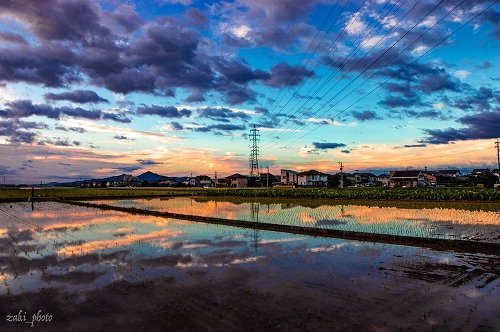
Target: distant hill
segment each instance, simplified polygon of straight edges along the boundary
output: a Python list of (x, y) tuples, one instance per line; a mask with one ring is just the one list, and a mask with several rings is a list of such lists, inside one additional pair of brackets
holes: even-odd
[(166, 178), (166, 177), (150, 171), (148, 171), (136, 176), (137, 180), (142, 181), (156, 182), (162, 180)]

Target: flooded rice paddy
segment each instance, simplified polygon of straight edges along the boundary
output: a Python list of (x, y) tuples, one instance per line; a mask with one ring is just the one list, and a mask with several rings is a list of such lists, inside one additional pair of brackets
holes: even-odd
[[(29, 318), (39, 310), (52, 316), (51, 322), (35, 322), (35, 330), (94, 330), (98, 329), (147, 330), (385, 330), (494, 330), (500, 326), (500, 264), (498, 255), (471, 254), (396, 245), (288, 234), (74, 206), (55, 202), (45, 202), (32, 205), (25, 203), (0, 204), (0, 298), (1, 330), (33, 329), (27, 323), (6, 321), (5, 317), (23, 310)], [(468, 239), (498, 242), (499, 215), (493, 212), (440, 209), (425, 210), (369, 207), (352, 205), (307, 207), (257, 203), (203, 202), (185, 198), (169, 199), (105, 201), (104, 203), (239, 220), (310, 224), (319, 227), (338, 227), (343, 229)]]
[(500, 203), (497, 211), (475, 211), (447, 208), (435, 208), (413, 209), (407, 208), (354, 205), (321, 205), (313, 207), (309, 207), (294, 203), (267, 204), (256, 202), (236, 203), (225, 201), (220, 201), (183, 197), (169, 198), (142, 199), (128, 200), (106, 200), (95, 202), (109, 205), (123, 207), (132, 207), (148, 210), (227, 219), (299, 226), (305, 226), (326, 229), (407, 236), (450, 239), (463, 239), (496, 243), (500, 243)]

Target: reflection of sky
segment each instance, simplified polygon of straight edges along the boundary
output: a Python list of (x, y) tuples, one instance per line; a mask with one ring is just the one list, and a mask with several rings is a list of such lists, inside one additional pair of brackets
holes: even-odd
[[(54, 288), (76, 293), (102, 288), (117, 281), (135, 283), (162, 278), (173, 281), (177, 284), (192, 284), (202, 279), (209, 280), (222, 278), (232, 271), (247, 271), (251, 279), (250, 284), (261, 289), (294, 285), (329, 288), (333, 281), (337, 287), (352, 287), (353, 280), (369, 286), (365, 292), (379, 291), (401, 277), (401, 272), (409, 275), (412, 270), (424, 263), (433, 266), (437, 264), (466, 267), (466, 271), (482, 270), (487, 278), (491, 273), (490, 257), (478, 255), (468, 257), (446, 252), (433, 252), (426, 249), (325, 238), (318, 238), (264, 231), (137, 215), (52, 203), (36, 204), (34, 213), (28, 204), (16, 203), (11, 207), (7, 204), (0, 204), (0, 216), (2, 228), (0, 235), (0, 295), (39, 291), (43, 288)], [(478, 291), (482, 297), (496, 287), (494, 281)], [(487, 279), (482, 275), (469, 282), (481, 282)], [(461, 274), (453, 277), (463, 278)]]
[(217, 201), (199, 202), (191, 198), (179, 197), (168, 199), (109, 200), (101, 201), (106, 204), (118, 206), (143, 208), (144, 209), (192, 215), (251, 221), (286, 224), (353, 231), (411, 236), (448, 238), (463, 238), (481, 241), (498, 242), (500, 219), (500, 214), (496, 212), (480, 211), (473, 211), (444, 208), (418, 209), (403, 209), (395, 207), (374, 207), (354, 205), (323, 205), (314, 208), (281, 204), (272, 204), (250, 203), (235, 204), (230, 202)]

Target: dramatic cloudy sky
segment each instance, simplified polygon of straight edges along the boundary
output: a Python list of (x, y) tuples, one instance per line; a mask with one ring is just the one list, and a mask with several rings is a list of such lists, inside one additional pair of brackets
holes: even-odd
[(282, 167), (301, 170), (313, 168), (330, 172), (337, 171), (337, 161), (344, 161), (347, 170), (385, 171), (403, 167), (454, 167), (493, 166), (495, 161), (494, 139), (500, 136), (500, 72), (499, 68), (500, 6), (496, 1), (472, 0), (301, 0), (243, 0), (214, 2), (189, 0), (150, 0), (142, 1), (96, 0), (0, 0), (0, 174), (9, 182), (61, 181), (150, 170), (167, 175), (248, 173), (249, 130), (256, 123), (261, 135), (261, 165), (276, 173)]

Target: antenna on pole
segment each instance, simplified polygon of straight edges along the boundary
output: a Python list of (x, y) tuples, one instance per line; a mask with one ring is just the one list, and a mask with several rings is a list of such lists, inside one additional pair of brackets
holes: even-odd
[(257, 129), (255, 123), (250, 131), (250, 155), (249, 159), (250, 171), (250, 176), (253, 177), (258, 177), (259, 175), (259, 167), (258, 158), (259, 152), (258, 143), (260, 139), (260, 137), (259, 130)]
[(343, 174), (343, 162), (339, 162), (340, 166), (340, 188), (343, 188), (344, 187)]

